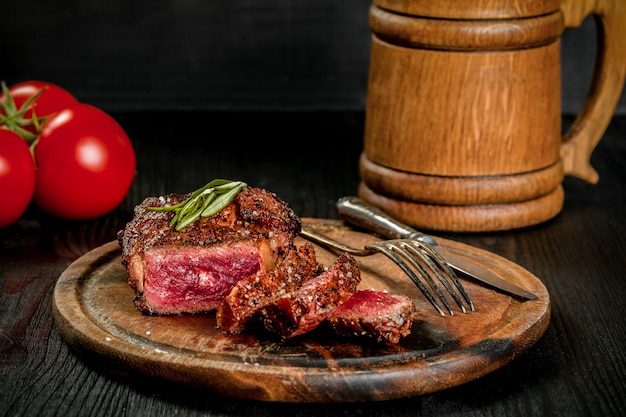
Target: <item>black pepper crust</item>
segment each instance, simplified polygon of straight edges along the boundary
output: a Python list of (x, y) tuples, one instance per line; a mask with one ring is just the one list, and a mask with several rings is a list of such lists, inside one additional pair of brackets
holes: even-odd
[(122, 249), (122, 262), (125, 266), (133, 253), (142, 252), (154, 246), (177, 245), (199, 246), (233, 242), (261, 237), (275, 241), (275, 248), (281, 252), (293, 246), (293, 240), (301, 229), (301, 220), (289, 206), (275, 194), (261, 188), (245, 187), (228, 206), (214, 216), (201, 219), (178, 232), (168, 224), (174, 216), (174, 212), (160, 212), (148, 210), (149, 207), (162, 207), (168, 205), (174, 205), (185, 200), (191, 194), (170, 194), (158, 197), (148, 197), (142, 203), (135, 207), (134, 215), (123, 230), (119, 231), (117, 236)]

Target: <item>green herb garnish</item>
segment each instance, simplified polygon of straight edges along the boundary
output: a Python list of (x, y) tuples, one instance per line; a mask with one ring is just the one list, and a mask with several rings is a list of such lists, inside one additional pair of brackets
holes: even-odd
[(170, 226), (174, 226), (177, 231), (184, 229), (185, 227), (203, 217), (209, 217), (217, 213), (227, 206), (247, 184), (240, 181), (233, 181), (221, 179), (215, 179), (199, 189), (193, 192), (188, 199), (175, 205), (162, 207), (149, 207), (148, 210), (162, 212), (167, 212), (174, 211), (175, 215), (170, 222)]

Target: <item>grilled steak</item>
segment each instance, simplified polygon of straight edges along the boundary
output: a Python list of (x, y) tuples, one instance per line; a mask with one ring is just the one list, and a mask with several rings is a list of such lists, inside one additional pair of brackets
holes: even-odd
[(382, 342), (390, 345), (397, 344), (401, 338), (410, 334), (412, 322), (416, 313), (416, 307), (410, 298), (402, 295), (396, 295), (380, 291), (360, 290), (347, 301), (333, 311), (327, 321), (336, 333), (342, 336), (364, 338), (377, 342)]
[(307, 280), (319, 274), (321, 267), (317, 262), (314, 246), (308, 242), (297, 249), (291, 249), (285, 256), (278, 260), (276, 267), (268, 272), (263, 271), (240, 280), (226, 297), (217, 312), (217, 323), (224, 333), (232, 335), (242, 332), (249, 321), (256, 316), (261, 308), (266, 306), (282, 296), (296, 290)]
[(217, 309), (236, 283), (245, 278), (272, 270), (280, 258), (294, 248), (293, 241), (300, 228), (300, 220), (288, 206), (274, 194), (258, 188), (245, 187), (228, 206), (212, 217), (202, 218), (178, 232), (169, 223), (174, 214), (170, 212), (155, 212), (147, 208), (178, 204), (190, 195), (171, 194), (163, 197), (149, 197), (135, 208), (134, 217), (117, 236), (122, 248), (122, 262), (126, 269), (130, 286), (135, 290), (135, 306), (145, 314), (172, 314), (206, 312)]
[(317, 262), (314, 246), (308, 242), (297, 248), (293, 241), (301, 229), (301, 221), (285, 202), (272, 193), (258, 188), (244, 187), (229, 204), (215, 215), (197, 220), (178, 231), (171, 224), (174, 211), (152, 211), (149, 207), (169, 207), (185, 201), (191, 194), (171, 194), (160, 197), (149, 197), (136, 207), (133, 218), (117, 236), (122, 249), (122, 263), (126, 269), (129, 284), (135, 292), (134, 306), (142, 313), (155, 315), (216, 312), (216, 322), (224, 334), (231, 335), (242, 333), (253, 320), (284, 340), (309, 332), (326, 320), (339, 335), (357, 335), (388, 344), (396, 344), (402, 336), (409, 333), (415, 306), (408, 298), (370, 291), (356, 291), (361, 278), (355, 259), (346, 252), (326, 269)]
[(316, 328), (339, 306), (347, 300), (356, 292), (360, 279), (360, 273), (355, 260), (351, 255), (344, 253), (326, 270), (319, 275), (308, 280), (296, 290), (279, 297), (259, 311), (264, 327), (271, 332), (279, 335), (283, 340), (306, 333)]

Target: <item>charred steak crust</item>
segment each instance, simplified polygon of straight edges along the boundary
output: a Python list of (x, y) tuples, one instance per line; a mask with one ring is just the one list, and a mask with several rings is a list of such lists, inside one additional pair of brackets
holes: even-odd
[(280, 296), (264, 307), (259, 310), (259, 316), (264, 327), (269, 331), (277, 335), (282, 339), (286, 339), (306, 333), (318, 327), (332, 312), (336, 308), (349, 299), (356, 291), (361, 278), (356, 261), (350, 254), (344, 253), (327, 269), (318, 275), (309, 279), (294, 291)]
[(308, 279), (319, 274), (323, 267), (317, 262), (314, 246), (308, 242), (297, 249), (290, 249), (285, 256), (279, 259), (275, 268), (267, 272), (263, 271), (255, 275), (250, 276), (239, 281), (232, 290), (225, 298), (218, 310), (216, 316), (217, 324), (225, 334), (231, 335), (241, 333), (249, 322), (255, 317), (260, 309), (276, 300), (276, 299), (297, 289)]
[(178, 245), (208, 245), (245, 239), (255, 235), (261, 235), (267, 238), (278, 237), (286, 238), (288, 243), (299, 233), (301, 226), (300, 219), (287, 204), (272, 193), (262, 189), (247, 186), (235, 197), (234, 201), (214, 216), (201, 219), (178, 232), (168, 225), (174, 215), (170, 212), (159, 212), (147, 210), (151, 207), (160, 207), (177, 204), (188, 198), (190, 194), (171, 194), (159, 197), (148, 197), (142, 203), (135, 207), (133, 219), (118, 234), (118, 240), (122, 248), (122, 262), (126, 263), (133, 253), (143, 252), (153, 246)]
[(246, 243), (255, 248), (261, 258), (259, 269), (272, 270), (277, 259), (294, 248), (293, 240), (300, 230), (301, 220), (287, 204), (273, 193), (259, 188), (245, 187), (228, 206), (215, 215), (207, 218), (202, 218), (179, 232), (169, 225), (174, 214), (171, 212), (160, 212), (148, 210), (149, 207), (162, 207), (168, 205), (174, 205), (187, 199), (190, 194), (171, 194), (159, 197), (148, 197), (135, 208), (133, 217), (123, 230), (118, 233), (118, 240), (122, 248), (122, 263), (127, 272), (129, 284), (135, 292), (135, 306), (141, 311), (147, 314), (168, 314), (184, 312), (197, 312), (203, 309), (213, 309), (217, 307), (216, 299), (203, 306), (199, 305), (190, 307), (190, 311), (183, 305), (177, 309), (154, 306), (148, 300), (151, 294), (145, 292), (146, 275), (145, 253), (154, 248), (186, 248), (191, 251), (197, 248), (227, 247)]

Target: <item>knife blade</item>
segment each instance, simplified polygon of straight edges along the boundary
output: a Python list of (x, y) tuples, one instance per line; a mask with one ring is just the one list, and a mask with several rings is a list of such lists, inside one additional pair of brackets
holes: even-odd
[(489, 271), (481, 268), (450, 251), (446, 247), (439, 244), (433, 236), (418, 231), (409, 226), (404, 224), (388, 215), (381, 210), (356, 197), (351, 196), (341, 198), (337, 201), (336, 206), (339, 217), (345, 221), (369, 231), (376, 233), (386, 238), (395, 239), (403, 238), (416, 239), (432, 246), (448, 263), (454, 271), (502, 292), (529, 300), (534, 300), (538, 298), (535, 294), (509, 282)]

